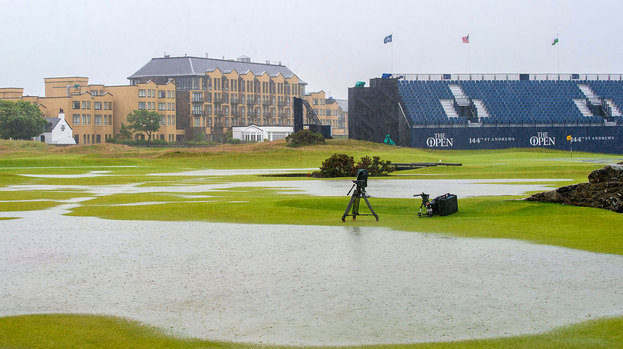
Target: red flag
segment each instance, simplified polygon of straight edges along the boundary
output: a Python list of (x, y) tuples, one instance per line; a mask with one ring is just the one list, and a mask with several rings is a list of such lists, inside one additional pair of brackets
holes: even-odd
[(462, 38), (462, 42), (465, 43), (469, 43), (469, 33), (467, 36), (463, 36)]

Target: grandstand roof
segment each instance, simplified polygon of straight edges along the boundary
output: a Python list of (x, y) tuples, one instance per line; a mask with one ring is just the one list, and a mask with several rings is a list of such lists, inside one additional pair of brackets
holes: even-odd
[[(164, 77), (187, 76), (202, 76), (206, 73), (218, 69), (225, 73), (228, 73), (234, 70), (241, 74), (251, 72), (255, 75), (260, 75), (265, 72), (270, 76), (276, 76), (280, 74), (289, 79), (295, 75), (288, 67), (280, 64), (268, 64), (230, 60), (196, 57), (168, 57), (153, 58), (136, 72), (127, 78), (132, 79), (148, 77)], [(305, 82), (299, 79), (300, 83), (305, 83)]]

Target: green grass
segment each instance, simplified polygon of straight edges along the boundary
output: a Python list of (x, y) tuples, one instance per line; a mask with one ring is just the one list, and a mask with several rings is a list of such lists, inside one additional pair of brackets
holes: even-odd
[[(184, 198), (173, 193), (123, 194), (96, 196), (79, 191), (0, 191), (0, 211), (41, 210), (58, 205), (59, 201), (78, 197), (93, 196), (72, 210), (72, 215), (100, 217), (108, 219), (204, 221), (273, 224), (339, 225), (384, 227), (405, 231), (427, 232), (475, 238), (508, 238), (590, 251), (623, 255), (623, 215), (603, 210), (521, 201), (516, 197), (459, 198), (459, 212), (447, 217), (416, 218), (419, 199), (370, 199), (381, 219), (378, 223), (371, 217), (362, 217), (342, 223), (340, 218), (350, 198), (338, 192), (335, 197), (315, 197), (299, 194), (280, 195), (275, 188), (238, 188), (194, 193), (197, 197)], [(0, 188), (17, 185), (106, 185), (129, 184), (156, 186), (204, 184), (272, 180), (276, 178), (245, 175), (217, 177), (145, 176), (149, 173), (168, 173), (204, 169), (269, 168), (316, 168), (333, 153), (346, 153), (357, 158), (367, 155), (398, 162), (460, 162), (462, 167), (436, 167), (397, 173), (389, 178), (450, 179), (457, 178), (494, 179), (498, 178), (519, 179), (541, 178), (543, 182), (558, 186), (585, 181), (590, 171), (623, 158), (617, 155), (575, 153), (572, 160), (567, 152), (532, 149), (515, 149), (472, 151), (436, 151), (395, 147), (358, 141), (334, 140), (325, 145), (292, 149), (280, 143), (220, 146), (203, 149), (132, 148), (120, 146), (84, 146), (57, 148), (30, 142), (0, 141)], [(122, 319), (97, 316), (52, 314), (0, 318), (0, 348), (171, 348), (250, 347), (242, 344), (220, 343), (171, 337), (158, 330)], [(443, 348), (550, 348), (623, 347), (623, 317), (589, 321), (542, 334), (498, 339), (382, 347)], [(91, 171), (112, 171), (106, 176), (83, 178), (44, 178), (26, 177), (19, 174), (83, 174)], [(548, 179), (561, 179), (568, 181), (553, 182)], [(121, 204), (139, 204), (130, 206), (114, 206)], [(166, 202), (155, 205), (148, 202)]]
[[(111, 349), (118, 348), (241, 348), (266, 347), (266, 346), (219, 342), (195, 339), (178, 338), (164, 334), (161, 330), (132, 321), (113, 317), (67, 314), (51, 314), (47, 315), (31, 315), (6, 317), (0, 318), (0, 347), (5, 348), (107, 348)], [(402, 345), (389, 345), (367, 346), (361, 348), (386, 348), (399, 349), (404, 348), (425, 349), (429, 348), (454, 349), (484, 348), (620, 348), (623, 344), (623, 318), (610, 318), (593, 320), (536, 335), (441, 343), (429, 343)], [(268, 346), (274, 348), (286, 348), (284, 347)]]

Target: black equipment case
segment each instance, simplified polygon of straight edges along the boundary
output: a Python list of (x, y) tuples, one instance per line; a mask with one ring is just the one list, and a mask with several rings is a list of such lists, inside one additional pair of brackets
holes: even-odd
[(449, 215), (458, 211), (458, 207), (457, 196), (453, 194), (447, 193), (437, 197), (431, 201), (433, 208), (433, 214), (437, 214), (443, 216)]

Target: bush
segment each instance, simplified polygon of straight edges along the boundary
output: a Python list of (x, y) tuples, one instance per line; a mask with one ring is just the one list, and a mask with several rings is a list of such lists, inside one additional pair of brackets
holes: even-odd
[(357, 163), (356, 169), (366, 169), (370, 176), (378, 176), (387, 175), (396, 169), (391, 165), (391, 161), (386, 161), (380, 160), (380, 157), (374, 156), (372, 160), (367, 156), (361, 158), (360, 162)]
[(355, 173), (355, 168), (354, 161), (353, 157), (345, 154), (337, 154), (337, 153), (323, 161), (320, 171), (321, 177), (342, 177), (353, 176)]
[(362, 157), (360, 161), (355, 165), (353, 157), (345, 154), (334, 154), (325, 160), (320, 168), (320, 177), (342, 177), (355, 176), (358, 169), (367, 169), (369, 176), (376, 176), (387, 175), (395, 170), (391, 165), (391, 161), (386, 161), (380, 160), (380, 157), (375, 156), (371, 159), (367, 156)]
[(295, 133), (288, 135), (286, 138), (287, 145), (291, 147), (299, 147), (308, 145), (323, 144), (325, 143), (325, 139), (321, 134), (313, 132), (309, 130), (302, 130)]

